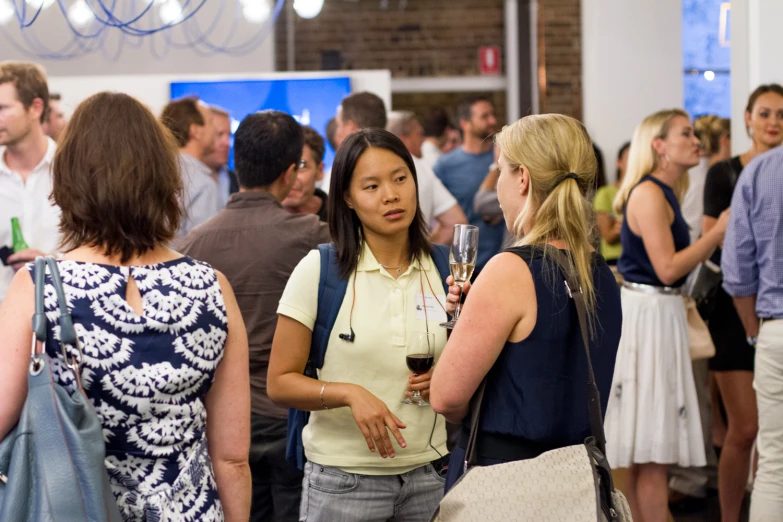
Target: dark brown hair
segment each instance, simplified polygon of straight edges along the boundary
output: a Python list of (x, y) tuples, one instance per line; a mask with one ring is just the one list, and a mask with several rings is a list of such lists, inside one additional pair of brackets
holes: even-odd
[(388, 150), (402, 159), (410, 171), (417, 189), (417, 212), (409, 228), (410, 251), (413, 257), (418, 260), (429, 254), (432, 248), (428, 236), (428, 230), (418, 200), (418, 179), (414, 163), (410, 154), (400, 139), (384, 129), (368, 128), (352, 133), (341, 145), (336, 154), (332, 169), (331, 184), (328, 201), (328, 220), (331, 236), (337, 252), (341, 277), (348, 278), (356, 268), (361, 249), (363, 226), (355, 211), (349, 207), (342, 196), (349, 191), (355, 168), (361, 156), (370, 148), (376, 148)]
[(101, 92), (90, 97), (77, 107), (66, 129), (53, 161), (53, 186), (52, 199), (61, 209), (60, 229), (62, 236), (61, 247), (66, 251), (85, 245), (104, 249), (106, 255), (120, 255), (123, 263), (175, 238), (182, 216), (180, 198), (183, 188), (177, 162), (177, 148), (172, 136), (139, 101), (123, 93)]
[(326, 128), (326, 139), (333, 151), (336, 151), (337, 149), (336, 139), (337, 123), (336, 117), (332, 117), (328, 122)]
[(304, 145), (308, 146), (312, 150), (317, 164), (322, 162), (325, 150), (325, 144), (324, 139), (316, 130), (309, 126), (302, 126)]
[(29, 109), (35, 99), (41, 99), (43, 102), (43, 109), (40, 120), (41, 124), (45, 122), (48, 116), (49, 104), (50, 99), (46, 75), (42, 67), (32, 62), (5, 61), (0, 63), (0, 84), (9, 83), (14, 83), (17, 93), (17, 97), (25, 109)]
[(474, 105), (480, 102), (486, 102), (494, 106), (492, 99), (487, 94), (471, 94), (463, 97), (456, 103), (455, 111), (458, 121), (471, 121), (473, 116), (472, 110)]
[(161, 121), (170, 131), (174, 137), (179, 148), (185, 147), (190, 140), (190, 128), (193, 124), (201, 126), (205, 125), (204, 118), (198, 107), (198, 98), (194, 97), (186, 97), (171, 102), (164, 107), (160, 117)]
[[(772, 92), (777, 94), (783, 97), (783, 86), (774, 83), (770, 84), (761, 85), (754, 90), (749, 97), (746, 109), (747, 114), (752, 112), (759, 97), (764, 94)], [(746, 130), (750, 135), (750, 129), (746, 124)]]
[(341, 104), (342, 108), (341, 116), (343, 121), (353, 121), (359, 129), (370, 128), (385, 128), (387, 123), (386, 109), (383, 100), (375, 94), (368, 92), (361, 92), (352, 94), (343, 99)]
[(440, 106), (430, 106), (425, 112), (423, 122), (424, 133), (425, 137), (441, 138), (449, 128), (455, 128), (448, 113), (444, 107)]

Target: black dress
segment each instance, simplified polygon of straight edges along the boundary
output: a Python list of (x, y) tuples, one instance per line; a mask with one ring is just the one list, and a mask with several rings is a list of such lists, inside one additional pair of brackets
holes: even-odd
[[(713, 371), (753, 371), (754, 367), (755, 350), (747, 344), (744, 328), (734, 306), (732, 298), (721, 287), (716, 298), (714, 311), (709, 318), (708, 325), (716, 350), (715, 356), (709, 360), (709, 369)], [(704, 195), (704, 215), (717, 219), (723, 211), (730, 207), (734, 188), (743, 168), (739, 156), (717, 163), (710, 168), (706, 177)], [(712, 261), (719, 265), (721, 252), (720, 247), (713, 256)]]

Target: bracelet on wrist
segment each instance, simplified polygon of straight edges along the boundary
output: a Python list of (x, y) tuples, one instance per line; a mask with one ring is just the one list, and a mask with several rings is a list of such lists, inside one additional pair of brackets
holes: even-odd
[(326, 386), (331, 382), (325, 382), (322, 387), (320, 393), (320, 399), (324, 410), (328, 410), (330, 408), (325, 404), (324, 399), (324, 393)]

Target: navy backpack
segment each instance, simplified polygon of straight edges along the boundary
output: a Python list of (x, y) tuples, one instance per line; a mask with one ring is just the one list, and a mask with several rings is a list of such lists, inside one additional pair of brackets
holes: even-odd
[[(318, 304), (316, 321), (313, 330), (310, 352), (304, 375), (317, 379), (317, 369), (322, 368), (329, 338), (346, 293), (348, 280), (340, 277), (336, 248), (331, 244), (322, 244), (318, 246), (321, 262), (318, 296)], [(305, 459), (302, 438), (302, 432), (309, 419), (310, 412), (290, 408), (288, 417), (286, 459), (299, 469), (304, 469)], [(445, 292), (449, 293), (445, 280), (450, 275), (449, 258), (449, 247), (432, 244), (431, 258), (438, 269)]]

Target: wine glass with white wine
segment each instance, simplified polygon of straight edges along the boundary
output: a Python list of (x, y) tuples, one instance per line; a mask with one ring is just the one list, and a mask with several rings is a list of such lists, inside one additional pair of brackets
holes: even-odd
[[(472, 276), (476, 263), (478, 251), (478, 242), (479, 230), (477, 226), (459, 224), (454, 226), (454, 234), (450, 254), (450, 265), (451, 273), (455, 283), (460, 289), (460, 302), (461, 300), (462, 288), (465, 282), (469, 281)], [(452, 320), (441, 324), (441, 326), (449, 329), (455, 328), (460, 312), (460, 303), (458, 300)]]

